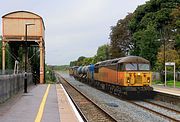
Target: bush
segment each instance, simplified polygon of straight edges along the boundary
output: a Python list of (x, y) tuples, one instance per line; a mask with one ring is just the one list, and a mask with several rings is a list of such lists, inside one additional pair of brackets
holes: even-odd
[(56, 81), (55, 73), (54, 72), (50, 67), (46, 66), (45, 67), (46, 71), (45, 69), (45, 77), (46, 83), (55, 83)]

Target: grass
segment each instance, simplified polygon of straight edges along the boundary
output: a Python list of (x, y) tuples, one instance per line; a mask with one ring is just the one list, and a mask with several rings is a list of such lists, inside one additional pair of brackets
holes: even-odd
[[(174, 85), (174, 80), (169, 80), (171, 81), (167, 81), (167, 86), (173, 87)], [(165, 84), (160, 81), (154, 81), (151, 83), (156, 84)], [(175, 84), (176, 82), (176, 87), (179, 88), (180, 88), (180, 81), (176, 81)]]
[[(167, 85), (170, 86), (174, 86), (174, 81), (172, 79), (171, 81), (167, 81)], [(176, 87), (180, 88), (180, 82), (176, 81), (175, 84), (176, 82)]]

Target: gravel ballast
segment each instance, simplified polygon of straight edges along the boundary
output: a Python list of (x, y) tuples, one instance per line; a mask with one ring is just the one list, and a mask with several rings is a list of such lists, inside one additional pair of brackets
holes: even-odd
[(109, 113), (119, 121), (130, 122), (150, 122), (154, 121), (153, 122), (157, 121), (158, 122), (167, 122), (169, 121), (157, 115), (147, 111), (132, 104), (117, 98), (103, 92), (87, 85), (81, 82), (77, 81), (72, 77), (71, 78), (68, 74), (62, 73), (61, 74), (62, 78), (63, 77), (73, 85), (81, 91), (83, 92), (94, 101), (102, 108)]

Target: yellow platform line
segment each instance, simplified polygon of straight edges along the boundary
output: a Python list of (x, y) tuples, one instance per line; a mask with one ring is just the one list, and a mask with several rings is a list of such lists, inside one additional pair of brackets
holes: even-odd
[(49, 84), (44, 95), (40, 105), (38, 113), (36, 117), (35, 122), (41, 122), (42, 117), (45, 105), (47, 97), (49, 92), (50, 86), (50, 84)]

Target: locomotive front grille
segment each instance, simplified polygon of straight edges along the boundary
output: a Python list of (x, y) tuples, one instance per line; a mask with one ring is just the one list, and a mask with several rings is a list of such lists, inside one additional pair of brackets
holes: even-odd
[(137, 76), (135, 79), (135, 83), (138, 84), (142, 84), (142, 77), (141, 76)]

